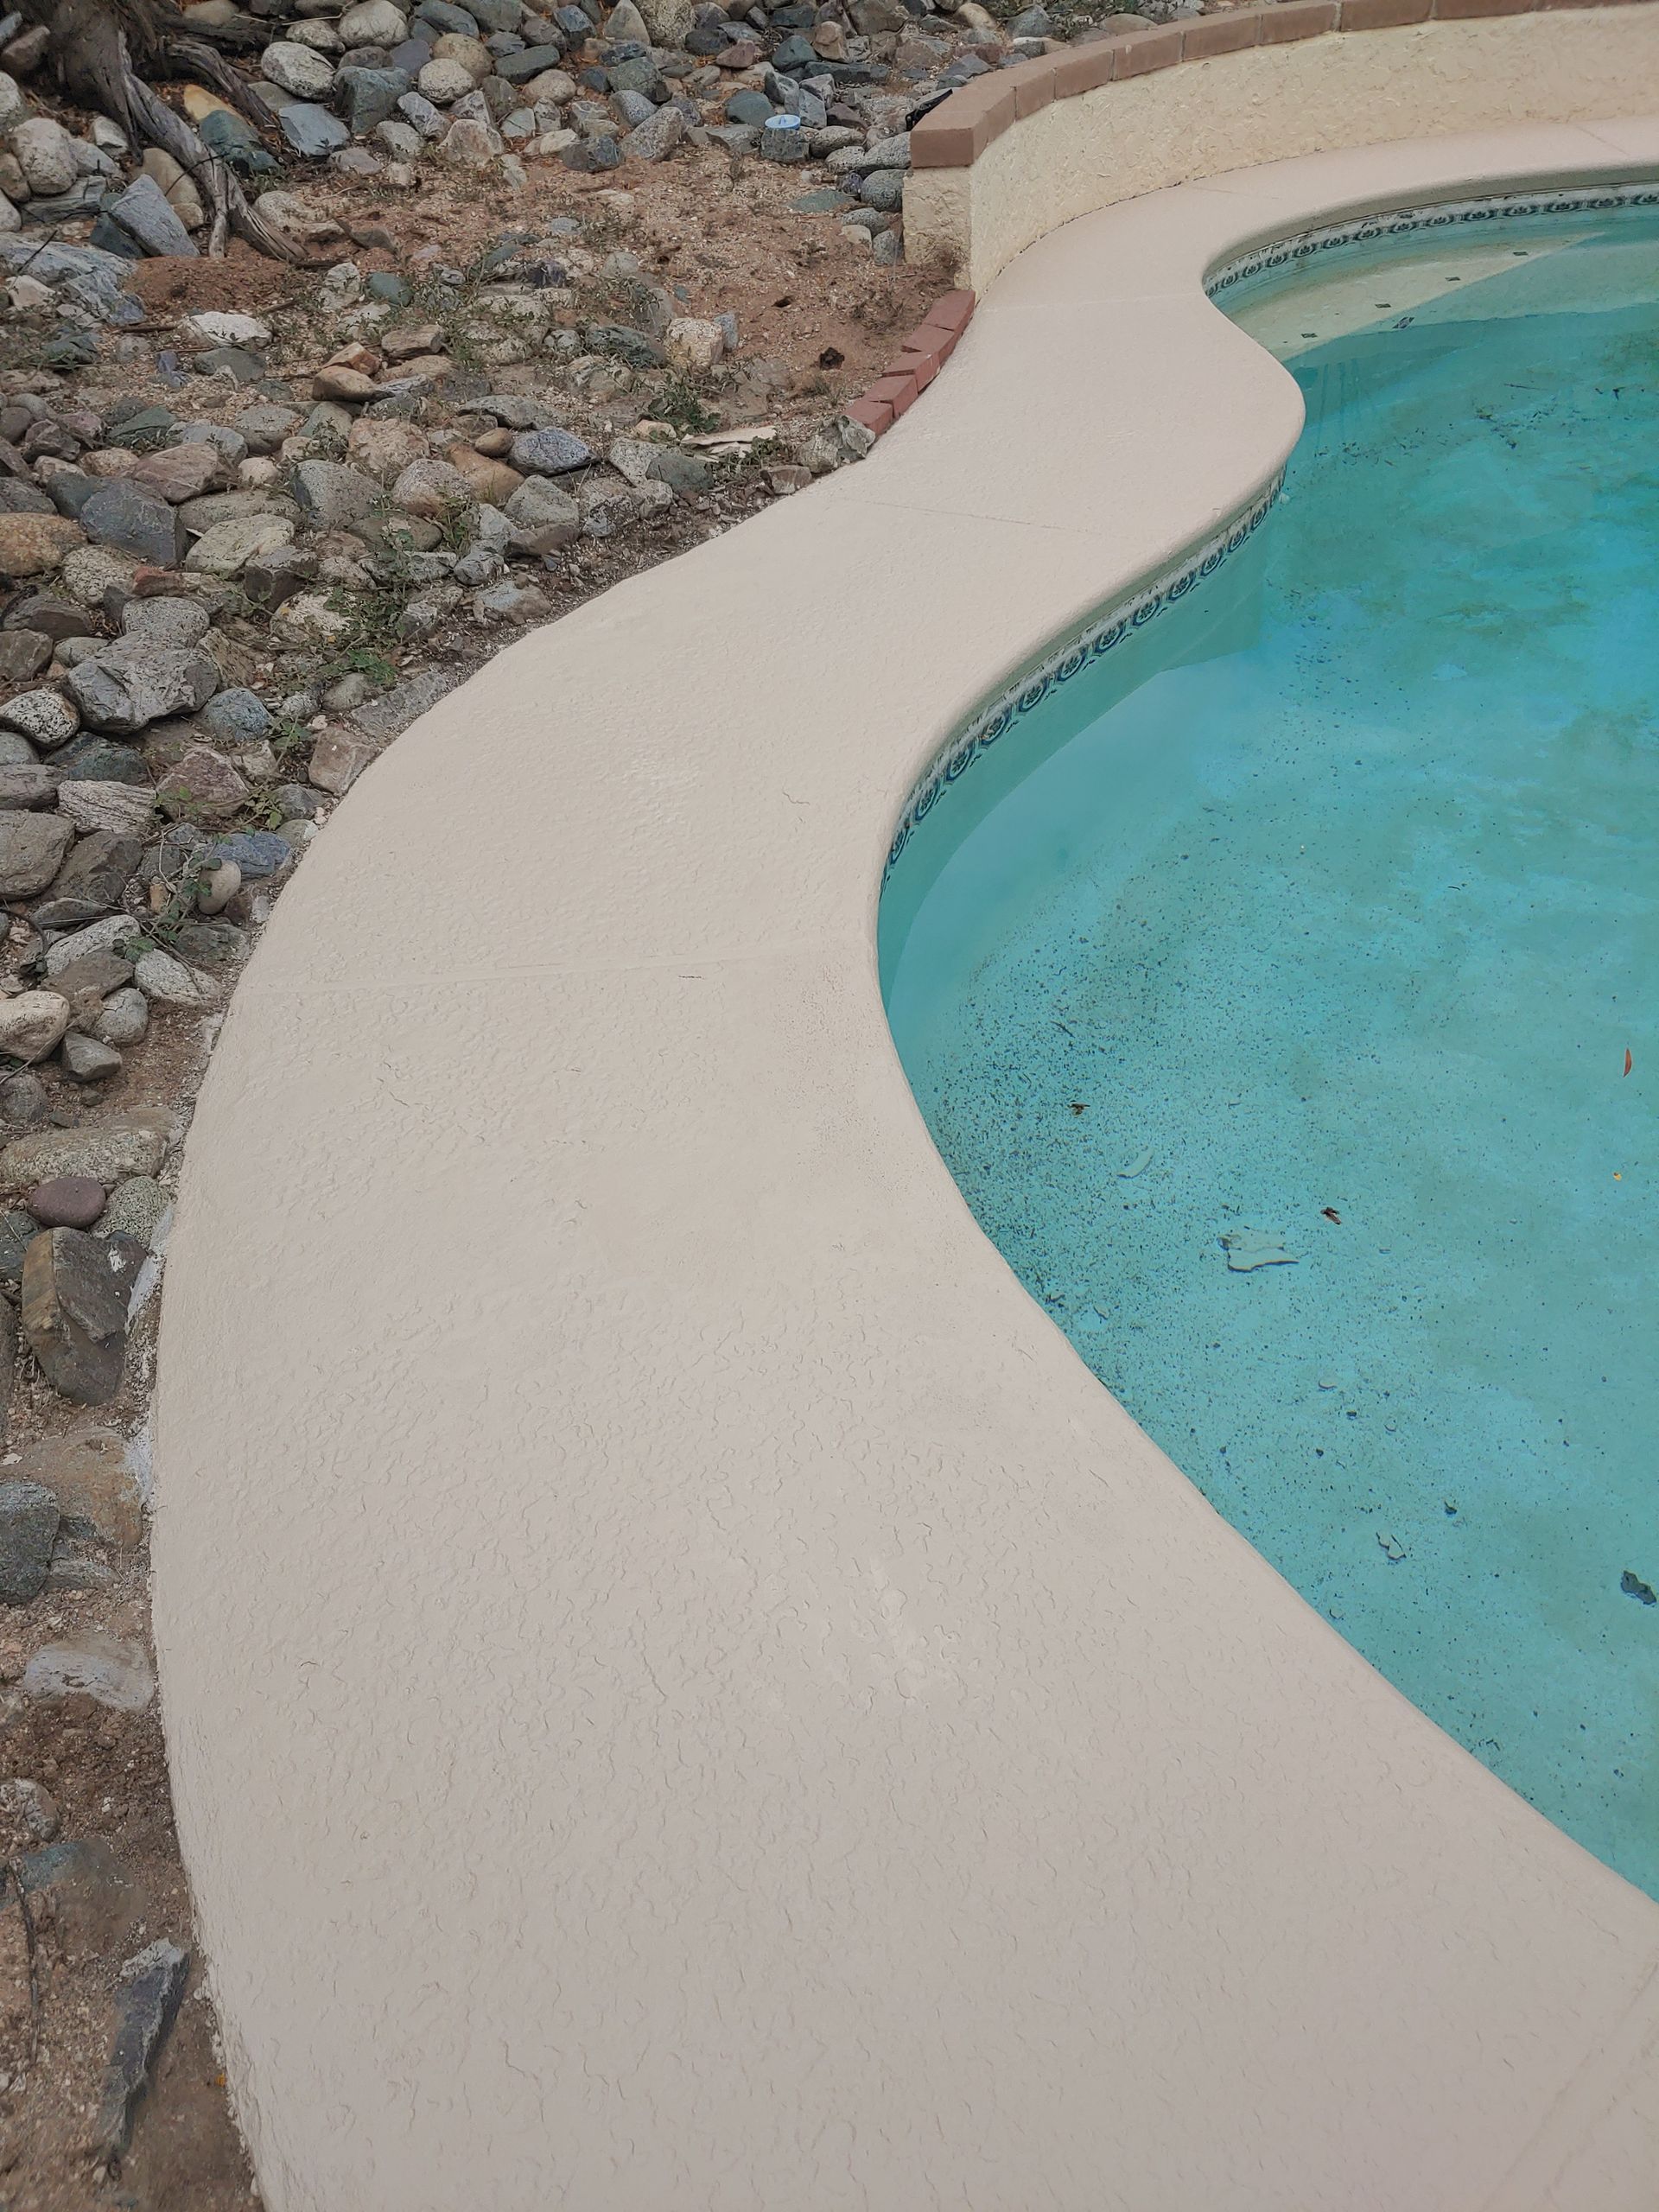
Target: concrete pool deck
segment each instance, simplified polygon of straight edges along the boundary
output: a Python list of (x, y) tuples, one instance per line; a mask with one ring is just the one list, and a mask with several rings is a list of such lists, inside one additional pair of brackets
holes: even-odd
[[(190, 1137), (164, 1313), (156, 1427), (156, 1627), (180, 1822), (239, 2107), (271, 2212), (911, 2212), (927, 2204), (1003, 2212), (1647, 2212), (1659, 2163), (1659, 1908), (1568, 1840), (1411, 1707), (1270, 1571), (1103, 1392), (980, 1232), (929, 1141), (889, 1040), (875, 978), (874, 906), (893, 824), (940, 741), (1041, 645), (1248, 507), (1295, 442), (1301, 405), (1290, 376), (1203, 296), (1205, 271), (1260, 240), (1348, 213), (1541, 181), (1659, 175), (1658, 117), (1319, 154), (1151, 195), (1077, 222), (1023, 253), (988, 296), (948, 370), (868, 461), (514, 645), (406, 735), (357, 785), (284, 899), (232, 1005)], [(538, 838), (535, 879), (501, 865), (503, 823)]]

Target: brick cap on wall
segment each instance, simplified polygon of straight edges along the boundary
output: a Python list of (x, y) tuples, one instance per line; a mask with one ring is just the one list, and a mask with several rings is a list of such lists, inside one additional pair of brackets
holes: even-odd
[(911, 162), (915, 169), (969, 168), (1011, 124), (1049, 104), (1187, 61), (1206, 60), (1256, 47), (1435, 22), (1528, 14), (1563, 7), (1659, 4), (1659, 0), (1269, 0), (1269, 4), (1241, 8), (1167, 26), (1134, 25), (1072, 47), (990, 73), (957, 91), (912, 127)]

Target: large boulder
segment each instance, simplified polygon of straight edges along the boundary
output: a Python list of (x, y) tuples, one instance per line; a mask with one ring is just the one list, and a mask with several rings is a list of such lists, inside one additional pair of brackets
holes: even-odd
[(143, 173), (153, 179), (163, 192), (169, 205), (188, 231), (202, 228), (207, 219), (199, 188), (188, 171), (172, 156), (158, 147), (145, 150), (142, 165)]
[(652, 43), (659, 47), (673, 48), (682, 47), (691, 27), (693, 13), (691, 0), (638, 0), (639, 9), (649, 29)]
[(674, 446), (645, 440), (624, 438), (614, 441), (608, 450), (609, 461), (632, 486), (638, 487), (652, 481), (666, 484), (675, 492), (693, 493), (705, 489), (713, 474), (709, 461)]
[(333, 88), (335, 73), (333, 65), (322, 55), (295, 41), (277, 40), (266, 48), (260, 61), (260, 73), (270, 82), (301, 100), (321, 100), (326, 99)]
[(544, 93), (541, 89), (541, 79), (555, 73), (563, 74), (563, 48), (543, 43), (498, 58), (495, 71), (509, 84), (529, 88), (537, 99), (564, 99), (575, 96), (575, 81), (567, 77), (565, 80), (572, 86), (569, 93)]
[[(113, 782), (148, 787), (150, 780), (141, 753), (110, 737), (83, 733), (62, 749), (54, 764), (54, 772), (60, 779), (60, 791), (78, 781), (100, 783)], [(169, 649), (183, 649), (180, 640), (161, 640)]]
[(684, 139), (687, 126), (683, 117), (676, 108), (662, 106), (632, 130), (620, 142), (625, 157), (654, 163), (666, 158)]
[(399, 474), (391, 488), (392, 503), (404, 512), (438, 522), (477, 505), (477, 497), (468, 480), (448, 462), (428, 458), (416, 461)]
[[(130, 594), (135, 587), (137, 575), (145, 563), (130, 553), (105, 544), (83, 543), (72, 548), (64, 559), (60, 582), (68, 598), (94, 613), (101, 613), (112, 589), (123, 594)], [(84, 624), (83, 630), (94, 626)]]
[(8, 147), (18, 164), (33, 195), (45, 198), (70, 192), (78, 181), (80, 168), (73, 139), (62, 125), (48, 117), (33, 117), (11, 130)]
[(670, 321), (663, 338), (671, 366), (687, 373), (704, 373), (715, 368), (726, 349), (726, 334), (718, 321), (683, 316)]
[(504, 511), (512, 527), (512, 542), (520, 550), (543, 555), (570, 543), (581, 532), (582, 513), (576, 499), (543, 478), (530, 477), (508, 499)]
[(54, 690), (43, 689), (15, 695), (0, 705), (0, 728), (18, 734), (34, 746), (48, 750), (64, 744), (73, 737), (79, 727), (79, 715)]
[(119, 1391), (125, 1352), (126, 1302), (117, 1284), (111, 1247), (80, 1230), (60, 1228), (43, 1232), (29, 1245), (23, 1266), (21, 1310), (23, 1333), (47, 1380), (62, 1395), (81, 1404), (105, 1404)]
[(223, 821), (235, 815), (248, 799), (248, 786), (232, 763), (207, 746), (192, 746), (162, 779), (157, 789), (157, 801), (168, 815), (195, 821)]
[[(412, 89), (413, 79), (403, 70), (388, 67), (368, 68), (348, 66), (340, 68), (335, 84), (335, 102), (353, 135), (363, 137), (395, 114), (397, 101)], [(380, 0), (368, 0), (371, 9), (378, 4)]]
[(434, 60), (422, 67), (417, 80), (418, 90), (422, 98), (437, 107), (446, 107), (474, 90), (475, 80), (470, 70), (457, 60)]
[(105, 2165), (118, 2161), (130, 2141), (134, 2107), (150, 2082), (156, 2060), (183, 2001), (190, 1966), (190, 1953), (168, 1939), (159, 1937), (123, 1964), (113, 1999), (115, 2024), (98, 2105), (88, 2139), (92, 2158)]
[(198, 257), (198, 250), (180, 213), (170, 202), (161, 183), (151, 175), (142, 171), (128, 188), (108, 205), (105, 212), (136, 241), (146, 256), (183, 258)]
[(147, 998), (192, 1010), (215, 1004), (218, 992), (211, 978), (189, 968), (186, 963), (156, 947), (141, 955), (135, 968), (135, 982)]
[(463, 33), (446, 33), (440, 35), (434, 45), (433, 56), (436, 62), (457, 62), (467, 71), (474, 85), (480, 85), (493, 73), (493, 61), (487, 48), (477, 38)]
[(449, 448), (447, 457), (450, 465), (467, 481), (474, 499), (496, 507), (504, 507), (506, 501), (525, 480), (505, 461), (491, 459), (467, 445), (458, 443)]
[(188, 552), (184, 563), (187, 572), (228, 579), (239, 574), (251, 562), (292, 543), (296, 524), (287, 518), (266, 513), (224, 521), (207, 529)]
[(295, 499), (316, 526), (322, 529), (340, 527), (367, 516), (373, 509), (381, 490), (372, 479), (346, 464), (309, 459), (300, 463), (294, 472), (293, 490)]
[(200, 712), (200, 726), (212, 744), (232, 752), (261, 745), (272, 735), (275, 725), (270, 712), (254, 691), (244, 686), (221, 690)]
[(19, 581), (55, 571), (73, 548), (84, 543), (86, 532), (77, 521), (54, 513), (0, 512), (0, 580)]
[(548, 475), (565, 474), (590, 466), (595, 459), (591, 450), (577, 435), (562, 428), (550, 427), (525, 430), (514, 438), (508, 455), (513, 467), (522, 474)]
[(142, 863), (143, 847), (135, 831), (146, 826), (150, 810), (149, 792), (134, 792), (130, 785), (87, 785), (84, 789), (106, 789), (125, 798), (137, 798), (143, 804), (123, 829), (97, 828), (80, 838), (52, 882), (49, 896), (33, 910), (32, 918), (38, 928), (77, 929), (114, 909)]
[(487, 168), (505, 150), (505, 143), (493, 125), (476, 118), (463, 118), (454, 122), (438, 147), (439, 157), (452, 166), (480, 170)]
[(193, 714), (211, 698), (220, 684), (216, 663), (200, 649), (157, 649), (142, 639), (122, 639), (102, 652), (78, 664), (69, 675), (69, 687), (84, 721), (94, 730), (128, 735), (171, 715)]
[(30, 897), (45, 889), (57, 874), (73, 837), (73, 825), (57, 815), (10, 810), (0, 814), (0, 899), (12, 899)]
[(226, 480), (226, 470), (224, 457), (214, 445), (203, 440), (174, 445), (141, 457), (122, 480), (149, 492), (175, 506), (202, 496)]
[(0, 766), (0, 809), (8, 811), (20, 810), (30, 810), (50, 808), (55, 805), (60, 787), (58, 775), (37, 763), (21, 759)]
[(145, 321), (143, 303), (126, 289), (132, 270), (131, 258), (93, 246), (40, 242), (32, 238), (0, 238), (0, 263), (60, 293), (59, 308), (69, 303), (86, 318), (119, 327)]
[(0, 1604), (19, 1607), (30, 1602), (44, 1587), (60, 1521), (60, 1510), (54, 1496), (42, 1485), (29, 1480), (0, 1481)]
[[(82, 832), (107, 831), (127, 836), (148, 831), (153, 822), (154, 798), (150, 788), (120, 780), (79, 779), (61, 784), (56, 792), (60, 810)], [(100, 905), (74, 914), (73, 920), (89, 919), (114, 904), (111, 899), (105, 899)], [(56, 906), (61, 878), (48, 904)], [(71, 857), (72, 864), (79, 860), (79, 848)]]
[[(46, 1438), (26, 1449), (16, 1465), (16, 1479), (41, 1485), (54, 1496), (63, 1516), (91, 1525), (102, 1541), (130, 1549), (142, 1543), (144, 1528), (143, 1495), (128, 1460), (127, 1440), (116, 1430), (85, 1424), (65, 1434)], [(160, 1192), (161, 1185), (144, 1180), (126, 1182), (117, 1192), (112, 1205), (128, 1191)], [(131, 1216), (124, 1215), (116, 1225), (122, 1228)]]
[(104, 481), (81, 507), (79, 519), (82, 531), (96, 543), (110, 546), (160, 567), (173, 568), (182, 559), (187, 543), (185, 527), (168, 499), (130, 477)]
[(429, 457), (430, 443), (425, 433), (414, 423), (394, 418), (364, 415), (354, 421), (346, 442), (349, 462), (385, 485), (391, 485), (412, 464)]
[(389, 0), (357, 0), (357, 4), (347, 8), (340, 18), (337, 27), (343, 46), (348, 49), (365, 46), (392, 48), (402, 42), (408, 34), (404, 15)]
[[(131, 1177), (154, 1176), (166, 1149), (160, 1133), (134, 1121), (65, 1130), (50, 1129), (16, 1138), (0, 1149), (0, 1176), (10, 1188), (26, 1188), (58, 1176), (86, 1175), (108, 1185)], [(77, 945), (100, 942), (99, 950), (135, 938), (137, 925), (124, 917), (98, 924), (52, 948), (75, 955)], [(57, 973), (70, 963), (63, 960)]]
[(305, 160), (320, 160), (347, 145), (351, 134), (346, 124), (318, 103), (295, 101), (281, 109), (277, 124), (285, 141), (293, 151)]
[(53, 991), (24, 991), (10, 998), (0, 998), (0, 1053), (27, 1064), (41, 1059), (55, 1048), (67, 1028), (71, 1008), (64, 998)]
[(255, 203), (258, 213), (289, 243), (308, 251), (337, 241), (343, 236), (339, 224), (333, 217), (309, 207), (296, 194), (280, 190), (262, 192)]
[(331, 595), (321, 591), (302, 590), (283, 598), (273, 616), (270, 632), (276, 645), (302, 651), (324, 650), (340, 645), (350, 637), (353, 626), (352, 616), (334, 604)]
[[(24, 1669), (21, 1687), (27, 1696), (39, 1700), (86, 1696), (114, 1711), (143, 1711), (155, 1695), (154, 1675), (143, 1644), (86, 1628), (39, 1647)], [(48, 1858), (53, 1852), (102, 1853), (112, 1859), (107, 1846), (92, 1838), (67, 1845), (55, 1845), (18, 1863), (27, 1886), (30, 1860)], [(102, 1937), (90, 1948), (94, 1956), (107, 1953), (110, 1939)], [(54, 1915), (60, 1936), (67, 1922), (63, 1904), (58, 1902)]]

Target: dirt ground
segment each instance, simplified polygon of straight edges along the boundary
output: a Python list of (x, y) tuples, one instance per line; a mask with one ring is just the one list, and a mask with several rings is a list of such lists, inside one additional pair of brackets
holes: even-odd
[(584, 176), (551, 162), (532, 164), (524, 190), (506, 195), (467, 181), (437, 176), (410, 194), (390, 194), (377, 180), (335, 176), (295, 187), (341, 224), (342, 239), (319, 250), (317, 269), (294, 270), (264, 258), (234, 239), (223, 261), (148, 260), (137, 264), (132, 283), (161, 329), (178, 316), (213, 308), (261, 314), (315, 298), (321, 269), (348, 257), (363, 270), (412, 270), (434, 259), (462, 268), (511, 231), (537, 238), (555, 219), (572, 216), (610, 232), (612, 245), (638, 255), (648, 280), (674, 289), (680, 312), (694, 318), (735, 313), (743, 359), (776, 361), (787, 372), (786, 396), (829, 413), (873, 382), (944, 288), (938, 277), (904, 264), (877, 265), (866, 249), (847, 244), (833, 213), (798, 214), (791, 204), (823, 179), (703, 149), (622, 185), (632, 219), (616, 217), (617, 175)]
[[(56, 1798), (64, 1836), (99, 1836), (112, 1847), (130, 1884), (130, 1894), (91, 1906), (88, 1927), (79, 1914), (35, 1910), (33, 1965), (39, 2030), (24, 2096), (8, 2111), (0, 2150), (0, 2199), (8, 2212), (226, 2212), (254, 2198), (251, 2174), (228, 2107), (212, 2012), (197, 1966), (118, 2172), (106, 2176), (88, 2157), (87, 2137), (111, 2035), (117, 1961), (160, 1936), (190, 1945), (191, 1910), (173, 1824), (160, 1714), (155, 1704), (140, 1714), (113, 1713), (83, 1697), (45, 1706), (21, 1700), (4, 1728), (6, 1771), (40, 1782)], [(116, 1593), (64, 1593), (46, 1604), (38, 1624), (43, 1641), (89, 1627), (148, 1640), (147, 1563), (141, 1555), (130, 1563)], [(23, 1649), (18, 1640), (0, 1647), (0, 1675), (21, 1671)]]
[[(104, 1554), (116, 1578), (107, 1591), (50, 1592), (19, 1612), (0, 1613), (0, 1778), (36, 1782), (54, 1801), (60, 1840), (94, 1838), (111, 1847), (125, 1882), (118, 1893), (60, 1900), (35, 1892), (25, 1925), (12, 1879), (0, 1904), (0, 2068), (11, 2075), (11, 2093), (0, 2092), (0, 2208), (9, 2212), (220, 2212), (257, 2201), (251, 2170), (229, 2107), (214, 2020), (199, 1962), (194, 1957), (185, 1999), (138, 2109), (130, 2147), (113, 2171), (93, 2164), (87, 2139), (111, 2036), (116, 1977), (121, 1961), (160, 1936), (192, 1948), (192, 1911), (174, 1825), (161, 1713), (156, 1700), (140, 1713), (111, 1711), (86, 1696), (42, 1703), (21, 1695), (16, 1685), (29, 1656), (41, 1645), (93, 1630), (149, 1649), (148, 1547)], [(20, 1366), (5, 1440), (5, 1464), (43, 1437), (87, 1426), (134, 1432), (142, 1426), (151, 1386), (159, 1300), (152, 1299), (133, 1329), (121, 1395), (96, 1411), (68, 1406), (30, 1366)], [(92, 1117), (69, 1085), (47, 1077), (64, 1119), (83, 1120), (163, 1099), (188, 1114), (206, 1060), (200, 1020), (160, 1009)], [(39, 1840), (0, 1808), (0, 1864), (10, 1870)]]

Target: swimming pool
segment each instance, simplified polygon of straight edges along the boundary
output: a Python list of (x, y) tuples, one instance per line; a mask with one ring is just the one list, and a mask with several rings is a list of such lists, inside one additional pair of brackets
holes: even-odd
[(1222, 274), (1217, 297), (1297, 376), (1309, 416), (1284, 482), (1170, 577), (1052, 654), (947, 749), (901, 823), (880, 913), (883, 981), (895, 1043), (938, 1147), (982, 1226), (1088, 1363), (1224, 1515), (1420, 1707), (1591, 1851), (1659, 1896), (1659, 1422), (1655, 1422), (1654, 982), (1659, 966), (1659, 218), (1653, 207), (1560, 194), (1551, 213), (1468, 209), (1325, 234)]

